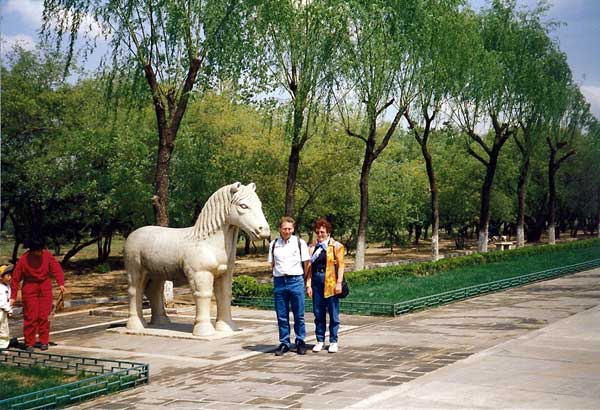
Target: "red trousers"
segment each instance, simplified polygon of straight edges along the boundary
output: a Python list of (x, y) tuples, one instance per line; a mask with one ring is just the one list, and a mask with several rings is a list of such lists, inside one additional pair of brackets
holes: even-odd
[(34, 346), (36, 339), (36, 335), (39, 335), (39, 340), (41, 344), (49, 344), (49, 337), (50, 325), (48, 318), (52, 308), (52, 281), (49, 279), (40, 283), (24, 282), (22, 289), (22, 297), (24, 320), (24, 337), (26, 346)]

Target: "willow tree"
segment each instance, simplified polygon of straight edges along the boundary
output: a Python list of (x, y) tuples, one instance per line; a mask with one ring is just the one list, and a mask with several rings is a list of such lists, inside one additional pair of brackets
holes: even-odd
[(325, 99), (331, 86), (341, 31), (338, 10), (333, 6), (335, 2), (323, 0), (308, 1), (304, 0), (267, 0), (258, 4), (257, 32), (257, 47), (263, 50), (262, 58), (257, 60), (258, 67), (255, 72), (266, 71), (267, 91), (283, 90), (289, 97), (291, 120), (286, 131), (291, 144), (288, 162), (285, 197), (285, 216), (295, 216), (296, 188), (301, 152), (308, 141), (318, 130), (319, 117), (323, 116), (327, 105)]
[[(347, 37), (341, 44), (343, 59), (343, 78), (336, 90), (336, 98), (344, 128), (348, 135), (363, 142), (365, 147), (360, 176), (360, 207), (355, 264), (357, 270), (363, 269), (368, 222), (369, 186), (370, 171), (374, 162), (388, 145), (398, 126), (405, 110), (412, 96), (414, 76), (417, 68), (411, 52), (410, 42), (414, 31), (419, 24), (417, 12), (417, 1), (381, 0), (367, 2), (356, 0), (346, 2), (344, 10), (340, 9), (347, 19)], [(351, 122), (351, 111), (358, 104), (359, 108), (359, 127)], [(383, 121), (388, 113), (392, 122)]]
[(87, 34), (85, 45), (88, 49), (93, 49), (99, 40), (108, 42), (109, 58), (102, 64), (112, 72), (112, 78), (122, 79), (131, 90), (141, 88), (151, 98), (156, 118), (158, 137), (154, 187), (153, 205), (156, 224), (168, 227), (169, 170), (177, 135), (191, 96), (201, 79), (204, 86), (208, 85), (218, 71), (223, 70), (234, 73), (240, 70), (244, 63), (240, 56), (249, 55), (249, 50), (243, 50), (244, 44), (243, 37), (246, 15), (243, 11), (242, 0), (108, 0), (104, 1), (90, 0), (44, 0), (43, 31), (47, 36), (56, 35), (59, 45), (66, 39), (69, 55), (73, 55), (78, 33), (83, 31)]
[(494, 0), (489, 9), (482, 11), (480, 16), (470, 15), (465, 20), (465, 41), (470, 47), (461, 50), (463, 73), (458, 77), (456, 93), (453, 101), (454, 119), (468, 137), (467, 149), (469, 154), (479, 161), (485, 167), (485, 174), (480, 193), (480, 207), (478, 227), (478, 251), (487, 253), (489, 223), (491, 213), (490, 204), (493, 184), (502, 148), (517, 129), (515, 78), (519, 73), (515, 70), (515, 59), (519, 54), (515, 39), (518, 34), (514, 29), (516, 23), (515, 0), (504, 1)]
[(517, 247), (523, 247), (525, 240), (525, 207), (532, 155), (543, 140), (544, 132), (543, 120), (545, 113), (552, 101), (552, 85), (558, 81), (569, 70), (556, 45), (549, 37), (550, 25), (541, 22), (543, 9), (536, 9), (531, 12), (523, 12), (519, 14), (517, 23), (514, 27), (518, 35), (514, 37), (520, 50), (519, 57), (516, 61), (516, 70), (519, 74), (516, 78), (516, 93), (517, 97), (516, 114), (520, 129), (514, 135), (514, 140), (520, 154), (519, 173), (517, 184)]
[(429, 149), (428, 142), (437, 125), (444, 122), (443, 107), (449, 96), (454, 75), (453, 70), (456, 65), (454, 59), (460, 54), (455, 52), (460, 45), (460, 36), (456, 35), (462, 30), (462, 21), (458, 7), (462, 2), (458, 0), (425, 0), (418, 10), (423, 22), (413, 38), (413, 52), (416, 57), (419, 69), (416, 81), (412, 83), (415, 97), (404, 111), (404, 116), (415, 139), (420, 146), (428, 177), (430, 193), (431, 231), (432, 260), (439, 260), (439, 195), (432, 155)]
[(562, 163), (575, 154), (574, 141), (590, 123), (591, 118), (588, 104), (576, 85), (571, 82), (561, 89), (559, 82), (555, 98), (554, 110), (549, 111), (548, 131), (546, 141), (549, 149), (548, 166), (548, 242), (555, 245), (556, 233), (555, 225), (556, 221), (556, 175)]

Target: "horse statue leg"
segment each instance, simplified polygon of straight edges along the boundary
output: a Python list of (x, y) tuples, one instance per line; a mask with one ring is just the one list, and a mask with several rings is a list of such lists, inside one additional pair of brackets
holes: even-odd
[(226, 332), (232, 332), (238, 329), (232, 318), (231, 312), (232, 290), (233, 271), (229, 271), (224, 273), (219, 277), (215, 279), (214, 285), (215, 295), (217, 305), (216, 330)]
[(169, 324), (171, 322), (166, 313), (164, 303), (164, 280), (155, 279), (151, 279), (146, 288), (146, 295), (150, 302), (152, 314), (150, 324), (157, 325)]
[(142, 300), (146, 279), (146, 275), (139, 266), (132, 266), (129, 262), (126, 267), (128, 274), (128, 286), (129, 306), (128, 319), (126, 327), (131, 330), (143, 330), (145, 326), (145, 321), (143, 317)]
[(210, 317), (211, 300), (213, 291), (213, 287), (214, 277), (212, 273), (208, 271), (198, 271), (191, 274), (190, 286), (191, 286), (196, 306), (196, 315), (192, 334), (196, 336), (208, 336), (214, 334), (215, 330), (211, 322)]

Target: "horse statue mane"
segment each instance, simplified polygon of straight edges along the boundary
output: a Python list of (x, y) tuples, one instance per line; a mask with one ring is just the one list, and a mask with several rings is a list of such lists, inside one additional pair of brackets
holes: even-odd
[(197, 219), (192, 231), (194, 239), (206, 239), (221, 229), (230, 211), (230, 206), (239, 204), (243, 200), (252, 196), (256, 196), (253, 188), (255, 184), (250, 184), (246, 186), (238, 183), (222, 187), (211, 195), (203, 207)]
[(194, 226), (186, 228), (171, 228), (156, 226), (145, 226), (134, 231), (127, 238), (124, 249), (124, 263), (128, 275), (129, 315), (127, 326), (128, 330), (142, 330), (146, 324), (142, 312), (142, 297), (145, 293), (150, 302), (152, 313), (152, 325), (169, 323), (164, 306), (164, 281), (169, 280), (177, 284), (189, 282), (196, 305), (196, 318), (192, 334), (199, 336), (206, 336), (216, 332), (210, 320), (210, 306), (213, 289), (217, 303), (216, 330), (231, 331), (235, 329), (231, 314), (231, 296), (238, 232), (241, 228), (253, 239), (266, 239), (270, 237), (270, 229), (262, 210), (262, 204), (255, 191), (256, 187), (254, 183), (246, 185), (237, 182), (219, 189), (210, 196), (199, 215)]

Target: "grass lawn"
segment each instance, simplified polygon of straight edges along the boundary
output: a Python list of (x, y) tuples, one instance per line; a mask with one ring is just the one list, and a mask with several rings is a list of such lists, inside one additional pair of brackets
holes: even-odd
[(24, 368), (2, 365), (0, 365), (0, 400), (6, 399), (24, 394), (33, 392), (49, 388), (76, 381), (83, 377), (67, 375), (60, 371), (55, 369), (39, 367), (34, 367)]
[(450, 270), (426, 276), (405, 275), (374, 280), (365, 283), (351, 285), (351, 293), (346, 300), (360, 302), (397, 303), (461, 288), (508, 278), (558, 267), (565, 266), (600, 258), (600, 244), (586, 248), (558, 250), (533, 256), (517, 256), (502, 261), (474, 266), (468, 266)]

